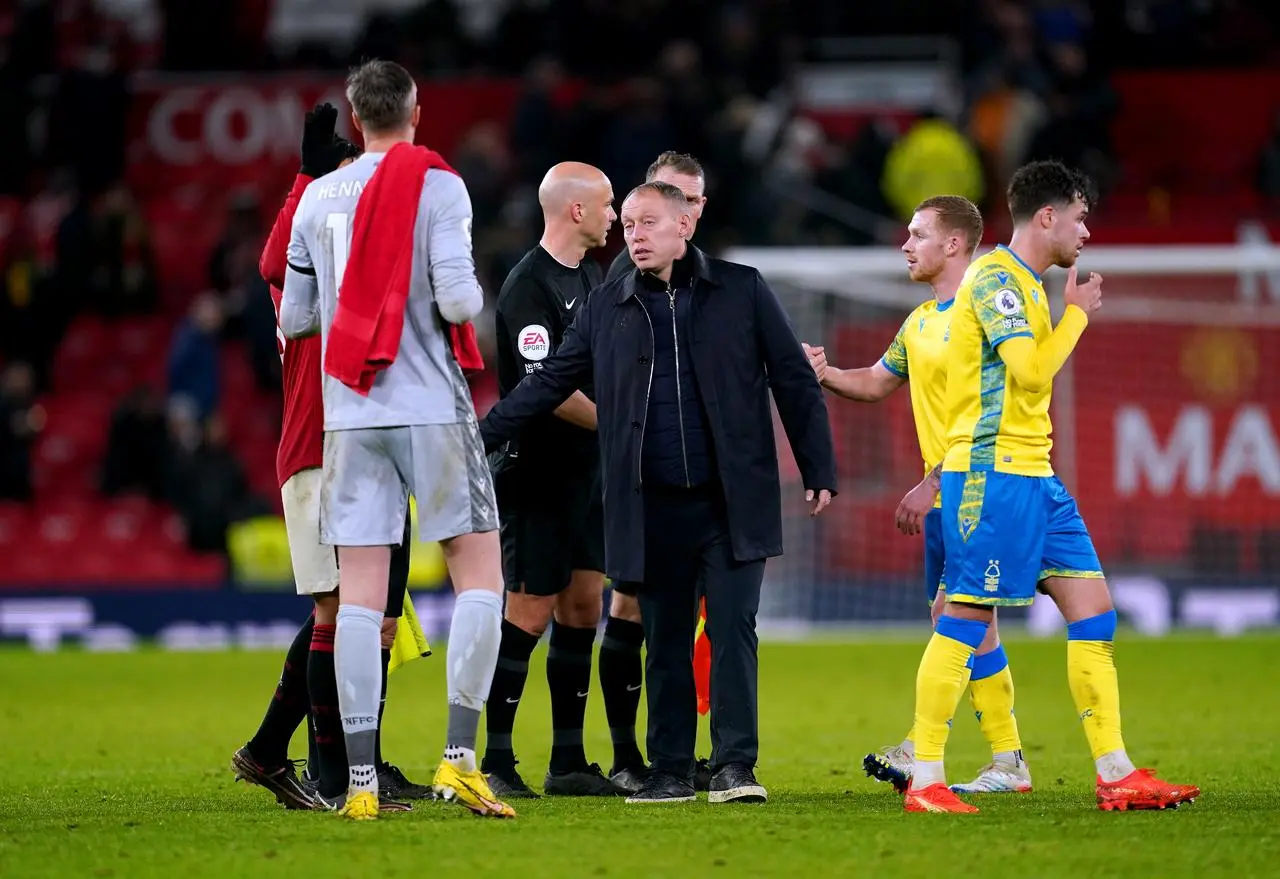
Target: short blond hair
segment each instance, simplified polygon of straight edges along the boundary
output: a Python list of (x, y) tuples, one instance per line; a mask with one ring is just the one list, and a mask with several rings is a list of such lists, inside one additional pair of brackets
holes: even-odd
[(705, 181), (705, 175), (704, 170), (699, 161), (690, 154), (673, 151), (665, 151), (648, 167), (645, 178), (646, 182), (653, 180), (662, 169), (668, 168), (676, 173), (696, 177)]
[(655, 193), (670, 203), (677, 214), (690, 214), (690, 206), (684, 193), (676, 186), (660, 181), (648, 181), (638, 185), (628, 194), (627, 199), (646, 193)]
[(931, 210), (935, 212), (940, 228), (949, 233), (957, 232), (964, 236), (968, 254), (972, 256), (981, 242), (984, 229), (984, 221), (980, 210), (973, 202), (963, 196), (943, 195), (925, 199), (915, 208), (916, 212)]

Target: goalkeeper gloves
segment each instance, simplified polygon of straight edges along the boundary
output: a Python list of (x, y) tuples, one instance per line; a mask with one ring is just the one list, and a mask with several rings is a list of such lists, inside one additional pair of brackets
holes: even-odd
[(305, 118), (301, 150), (301, 174), (314, 178), (321, 177), (337, 169), (343, 160), (359, 156), (359, 148), (335, 133), (337, 109), (327, 102), (318, 105), (308, 112)]

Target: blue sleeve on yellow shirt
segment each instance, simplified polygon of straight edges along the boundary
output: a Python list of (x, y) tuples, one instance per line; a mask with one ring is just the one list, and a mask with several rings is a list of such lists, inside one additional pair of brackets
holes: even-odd
[(905, 343), (905, 333), (910, 320), (910, 315), (901, 326), (890, 345), (881, 359), (881, 364), (892, 373), (901, 378), (907, 379), (909, 374), (907, 350)]
[(993, 350), (1008, 339), (1020, 336), (1033, 337), (1026, 311), (1026, 298), (1018, 279), (1002, 268), (993, 267), (981, 272), (972, 283), (972, 300), (974, 311)]

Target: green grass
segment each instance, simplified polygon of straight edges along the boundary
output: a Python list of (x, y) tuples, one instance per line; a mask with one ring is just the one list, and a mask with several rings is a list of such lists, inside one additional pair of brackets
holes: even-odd
[[(1010, 642), (1022, 733), (1038, 790), (1029, 796), (974, 798), (984, 811), (976, 816), (903, 815), (899, 797), (862, 776), (863, 753), (900, 738), (908, 723), (919, 643), (770, 644), (762, 648), (760, 776), (773, 797), (764, 807), (634, 807), (618, 801), (527, 802), (516, 822), (481, 821), (454, 807), (430, 803), (371, 824), (351, 825), (330, 814), (284, 812), (263, 790), (232, 782), (228, 757), (252, 734), (278, 673), (280, 656), (268, 653), (86, 655), (0, 652), (0, 760), (0, 876), (8, 877), (391, 876), (625, 877), (863, 875), (1072, 876), (1232, 876), (1273, 874), (1280, 851), (1280, 707), (1279, 638), (1173, 638), (1156, 642), (1125, 636), (1119, 650), (1127, 742), (1134, 758), (1172, 779), (1195, 781), (1205, 790), (1197, 804), (1169, 813), (1100, 813), (1093, 808), (1092, 769), (1066, 686), (1062, 642)], [(428, 781), (443, 742), (443, 660), (441, 652), (392, 676), (385, 751), (415, 780)], [(515, 735), (529, 780), (541, 779), (549, 749), (548, 705), (540, 669), (535, 669)], [(967, 777), (985, 761), (984, 747), (966, 704), (957, 717), (948, 760), (952, 779)], [(588, 722), (588, 755), (607, 764), (609, 752), (602, 710), (594, 692)]]

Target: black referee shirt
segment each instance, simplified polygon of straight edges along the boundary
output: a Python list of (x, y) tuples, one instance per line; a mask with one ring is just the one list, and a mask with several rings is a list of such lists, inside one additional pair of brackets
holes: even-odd
[[(530, 250), (511, 271), (501, 289), (495, 309), (499, 395), (504, 398), (528, 375), (540, 369), (543, 362), (562, 342), (565, 332), (584, 305), (591, 290), (602, 282), (602, 272), (594, 260), (585, 257), (577, 267), (570, 268), (560, 263), (539, 245)], [(597, 434), (569, 423), (551, 413), (534, 418), (521, 432), (511, 451), (519, 453), (517, 459), (508, 458), (507, 465), (568, 466), (580, 468), (584, 462), (595, 462), (598, 458)], [(593, 390), (589, 385), (580, 389), (593, 400)]]

